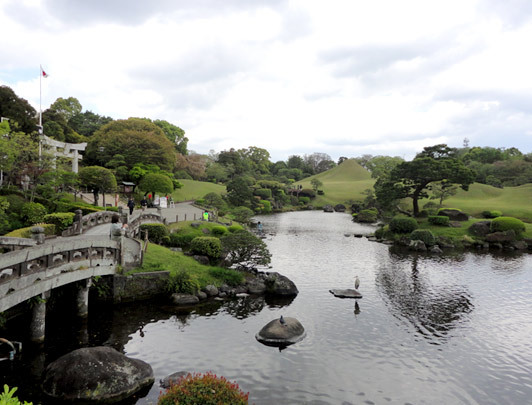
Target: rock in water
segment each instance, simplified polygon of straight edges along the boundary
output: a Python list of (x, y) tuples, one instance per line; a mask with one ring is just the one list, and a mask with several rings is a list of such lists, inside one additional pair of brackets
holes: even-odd
[(125, 399), (141, 389), (154, 383), (153, 368), (146, 362), (128, 357), (109, 347), (91, 347), (78, 349), (63, 356), (48, 365), (44, 373), (43, 390), (49, 397), (78, 404), (94, 404), (113, 403)]
[(341, 298), (355, 298), (357, 299), (362, 298), (362, 294), (360, 294), (357, 290), (353, 289), (330, 289), (332, 290), (328, 290), (336, 297)]
[(283, 317), (284, 321), (283, 325), (278, 318), (273, 320), (264, 326), (255, 336), (258, 341), (269, 346), (286, 346), (297, 342), (304, 338), (305, 334), (304, 326), (296, 319), (291, 317)]

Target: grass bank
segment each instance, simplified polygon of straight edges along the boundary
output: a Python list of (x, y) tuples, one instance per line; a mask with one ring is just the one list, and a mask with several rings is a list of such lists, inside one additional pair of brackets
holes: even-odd
[(170, 271), (170, 275), (175, 275), (183, 271), (187, 273), (191, 279), (195, 280), (200, 288), (213, 284), (218, 287), (223, 284), (234, 285), (238, 285), (243, 283), (245, 279), (244, 274), (236, 270), (213, 266), (207, 266), (199, 263), (191, 257), (185, 255), (181, 252), (176, 252), (162, 246), (154, 244), (149, 244), (144, 259), (143, 265), (127, 273), (129, 274), (141, 272), (166, 271)]
[(202, 182), (193, 180), (181, 179), (178, 181), (184, 185), (182, 188), (174, 190), (172, 193), (173, 200), (177, 202), (181, 201), (185, 201), (194, 200), (201, 198), (207, 194), (211, 192), (222, 194), (226, 192), (226, 187), (223, 185), (216, 184), (208, 182)]

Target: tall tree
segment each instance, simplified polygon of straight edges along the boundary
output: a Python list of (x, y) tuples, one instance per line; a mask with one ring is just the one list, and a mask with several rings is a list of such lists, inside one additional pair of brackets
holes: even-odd
[(68, 125), (75, 131), (81, 135), (86, 137), (90, 137), (99, 129), (104, 125), (114, 120), (110, 117), (102, 116), (92, 112), (93, 111), (85, 111), (85, 112), (76, 114), (68, 120)]
[(179, 127), (164, 120), (154, 120), (153, 123), (162, 129), (168, 139), (174, 144), (177, 151), (183, 155), (187, 155), (188, 153), (187, 147), (188, 139), (185, 135), (185, 131)]
[(466, 167), (456, 156), (457, 150), (444, 144), (440, 144), (431, 147), (427, 147), (410, 162), (402, 162), (393, 169), (390, 174), (379, 179), (375, 185), (376, 198), (382, 202), (388, 202), (392, 199), (396, 200), (408, 197), (412, 199), (414, 217), (419, 214), (419, 199), (428, 197), (428, 192), (431, 188), (431, 183), (444, 181), (448, 184), (458, 184), (463, 190), (468, 190), (469, 185), (473, 183), (475, 176), (474, 171)]
[(146, 193), (146, 194), (150, 192), (154, 197), (156, 193), (166, 194), (170, 194), (174, 189), (172, 181), (169, 177), (163, 174), (155, 173), (147, 173), (141, 180), (139, 184), (139, 188)]
[(17, 130), (29, 134), (37, 130), (37, 114), (35, 109), (30, 105), (28, 101), (22, 98), (18, 97), (10, 87), (2, 85), (0, 88), (0, 117), (9, 118), (11, 122), (10, 124), (12, 130)]
[(115, 177), (110, 170), (99, 166), (90, 166), (81, 168), (78, 173), (78, 177), (81, 185), (85, 186), (91, 190), (94, 196), (94, 205), (98, 204), (99, 193), (103, 193), (103, 204), (105, 207), (105, 192), (112, 192), (116, 190), (117, 184)]

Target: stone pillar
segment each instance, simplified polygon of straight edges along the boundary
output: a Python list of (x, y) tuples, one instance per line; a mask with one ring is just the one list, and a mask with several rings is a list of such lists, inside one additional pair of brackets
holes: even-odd
[(88, 308), (89, 290), (91, 283), (91, 279), (81, 280), (83, 281), (78, 282), (78, 288), (76, 297), (76, 301), (77, 315), (79, 317), (84, 318), (88, 316)]
[(73, 152), (72, 168), (72, 170), (74, 173), (78, 173), (78, 162), (79, 158), (78, 151), (77, 149), (74, 149)]
[(82, 224), (83, 213), (81, 209), (77, 209), (79, 210), (75, 210), (75, 214), (74, 221), (75, 222), (78, 224), (78, 234), (82, 234), (83, 231)]
[(45, 240), (44, 228), (39, 226), (35, 226), (31, 228), (32, 239), (36, 241), (38, 245), (39, 244), (43, 244)]
[(162, 209), (160, 205), (157, 207), (157, 214), (162, 217)]
[(32, 315), (30, 325), (30, 340), (33, 342), (40, 343), (44, 341), (45, 335), (45, 328), (46, 306), (45, 294), (44, 294), (34, 297), (34, 303), (32, 307)]

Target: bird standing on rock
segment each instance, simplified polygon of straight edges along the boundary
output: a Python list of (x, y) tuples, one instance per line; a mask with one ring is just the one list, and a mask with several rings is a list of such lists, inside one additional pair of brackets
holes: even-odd
[(284, 326), (286, 323), (286, 322), (283, 317), (282, 314), (279, 320), (279, 322), (282, 323), (280, 324)]
[(355, 278), (355, 289), (358, 289), (360, 285), (360, 281), (358, 277), (358, 275), (356, 275)]

